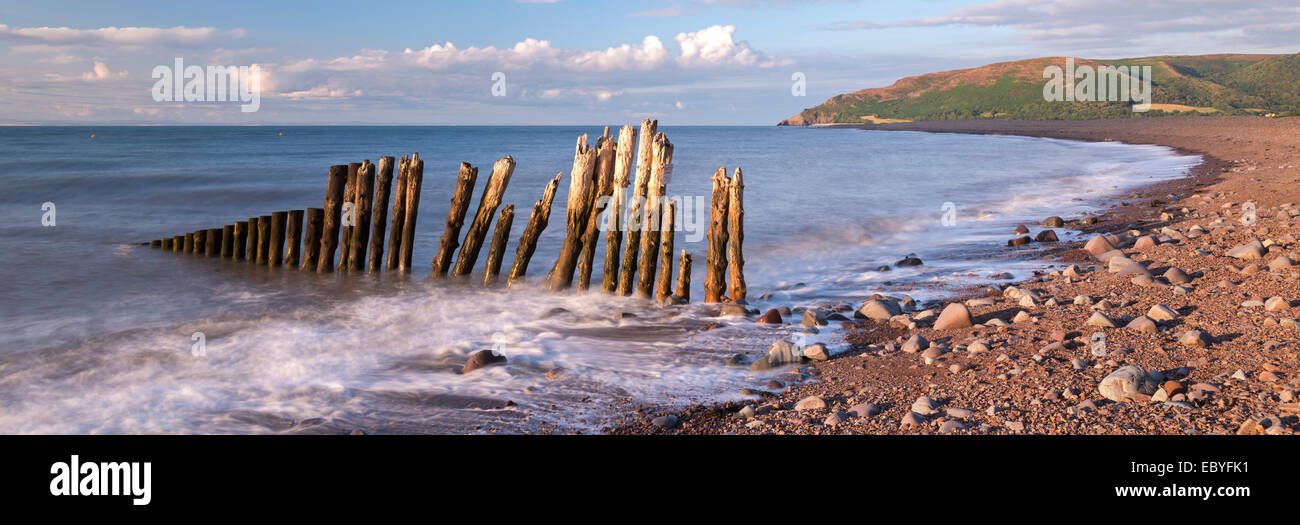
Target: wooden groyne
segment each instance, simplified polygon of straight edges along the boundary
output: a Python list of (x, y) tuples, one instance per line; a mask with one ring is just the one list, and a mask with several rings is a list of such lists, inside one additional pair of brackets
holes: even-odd
[[(689, 303), (693, 255), (674, 245), (678, 221), (693, 209), (668, 193), (674, 148), (655, 120), (645, 119), (638, 129), (624, 125), (615, 138), (609, 128), (589, 146), (586, 134), (577, 138), (565, 201), (563, 241), (542, 286), (553, 291), (590, 289), (602, 238), (605, 243), (600, 288), (604, 294), (634, 295), (664, 304)], [(322, 207), (274, 211), (224, 225), (142, 242), (167, 252), (223, 259), (271, 268), (293, 268), (320, 273), (411, 273), (425, 162), (415, 153), (398, 158), (382, 156), (377, 165), (367, 160), (328, 167)], [(461, 162), (450, 198), (451, 205), (431, 264), (433, 277), (469, 278), (486, 243), (487, 251), (481, 282), (485, 287), (498, 284), (515, 217), (515, 204), (502, 202), (517, 163), (507, 155), (495, 162), (481, 192), (475, 214), (469, 215), (479, 170), (467, 162)], [(743, 179), (740, 167), (728, 178), (726, 168), (719, 168), (713, 176), (705, 262), (704, 298), (706, 302), (745, 301), (747, 290), (743, 272)], [(564, 172), (547, 182), (517, 239), (514, 260), (504, 280), (508, 286), (523, 283), (540, 237), (549, 225), (552, 206)]]

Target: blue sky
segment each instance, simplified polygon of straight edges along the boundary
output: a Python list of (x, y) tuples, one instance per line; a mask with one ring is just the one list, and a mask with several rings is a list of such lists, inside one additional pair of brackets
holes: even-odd
[[(587, 124), (634, 122), (648, 116), (673, 124), (771, 124), (838, 93), (885, 85), (902, 76), (1037, 56), (1065, 55), (1098, 58), (1229, 52), (1296, 52), (1300, 38), (1300, 7), (1291, 1), (1069, 1), (1035, 0), (970, 1), (722, 0), (393, 2), (69, 2), (45, 0), (0, 6), (0, 123), (247, 124)], [(259, 65), (262, 96), (258, 112), (241, 112), (237, 103), (155, 101), (151, 94), (154, 67), (171, 64), (179, 56), (189, 65)], [(806, 78), (806, 97), (793, 96), (791, 76), (798, 71)], [(504, 73), (505, 96), (493, 96), (493, 73)]]

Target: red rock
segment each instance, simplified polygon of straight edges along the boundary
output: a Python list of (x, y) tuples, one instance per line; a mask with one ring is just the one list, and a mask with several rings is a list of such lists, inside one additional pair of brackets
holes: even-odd
[(497, 354), (489, 350), (480, 350), (472, 353), (462, 369), (462, 374), (467, 374), (478, 369), (490, 366), (505, 364), (507, 360), (505, 356)]
[(769, 309), (755, 321), (756, 323), (769, 324), (782, 324), (782, 318), (780, 312), (775, 309)]

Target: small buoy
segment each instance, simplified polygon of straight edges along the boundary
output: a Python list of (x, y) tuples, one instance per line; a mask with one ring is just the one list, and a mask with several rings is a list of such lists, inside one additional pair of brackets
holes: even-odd
[(279, 136), (283, 136), (283, 132), (279, 132)]
[(90, 138), (92, 138), (92, 139), (96, 137), (96, 135), (91, 133)]

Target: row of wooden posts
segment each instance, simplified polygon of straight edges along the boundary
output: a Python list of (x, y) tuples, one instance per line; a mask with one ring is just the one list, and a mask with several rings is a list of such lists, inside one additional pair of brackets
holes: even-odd
[[(553, 291), (590, 288), (602, 215), (608, 217), (601, 289), (606, 294), (630, 295), (680, 303), (689, 301), (693, 256), (682, 249), (674, 294), (672, 288), (676, 202), (666, 199), (667, 176), (671, 173), (673, 145), (657, 127), (657, 120), (644, 119), (639, 132), (631, 126), (623, 126), (615, 141), (607, 128), (591, 147), (585, 134), (577, 140), (566, 206), (565, 237), (556, 261), (544, 282)], [(323, 207), (277, 212), (228, 225), (150, 241), (151, 246), (174, 252), (228, 258), (255, 264), (330, 273), (335, 270), (377, 272), (384, 268), (409, 273), (425, 162), (416, 154), (396, 160), (382, 156), (377, 167), (369, 162), (331, 166)], [(443, 233), (431, 264), (433, 277), (468, 277), (473, 271), (516, 165), (514, 158), (507, 156), (495, 162), (468, 230), (462, 235), (479, 169), (462, 161)], [(744, 301), (747, 293), (743, 270), (743, 176), (739, 167), (730, 178), (723, 167), (713, 175), (704, 290), (706, 302)], [(562, 171), (545, 186), (541, 199), (534, 204), (506, 280), (508, 286), (521, 282), (548, 221)], [(513, 202), (501, 209), (489, 247), (482, 282), (486, 285), (497, 283), (515, 212)], [(389, 194), (393, 192), (391, 228), (388, 221)], [(387, 260), (383, 250), (388, 237)]]

